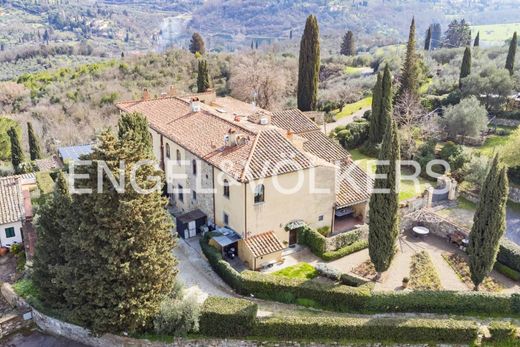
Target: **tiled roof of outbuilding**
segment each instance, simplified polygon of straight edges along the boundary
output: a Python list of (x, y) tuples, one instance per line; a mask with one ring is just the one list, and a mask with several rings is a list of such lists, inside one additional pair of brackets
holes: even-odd
[(20, 179), (17, 177), (5, 177), (0, 179), (0, 225), (11, 223), (22, 220), (24, 216), (23, 203), (23, 198)]
[(254, 257), (259, 257), (281, 251), (285, 248), (284, 247), (281, 242), (272, 231), (269, 231), (249, 237), (243, 240), (246, 246), (252, 253)]

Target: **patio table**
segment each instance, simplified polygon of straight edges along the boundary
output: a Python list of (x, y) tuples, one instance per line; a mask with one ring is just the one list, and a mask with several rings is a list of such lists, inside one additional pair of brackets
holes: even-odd
[(429, 234), (429, 229), (425, 227), (419, 226), (413, 227), (413, 231), (415, 236), (425, 236)]

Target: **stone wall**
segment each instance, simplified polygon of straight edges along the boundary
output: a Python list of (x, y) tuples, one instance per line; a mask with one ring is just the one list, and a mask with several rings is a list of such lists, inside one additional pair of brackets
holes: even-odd
[(24, 320), (22, 315), (18, 313), (14, 313), (6, 315), (0, 318), (0, 340), (5, 337), (14, 333), (22, 329), (27, 328), (32, 324), (32, 320)]
[(495, 119), (496, 125), (512, 127), (516, 127), (520, 125), (520, 120), (513, 119), (497, 118)]
[(463, 226), (456, 224), (456, 223), (441, 216), (429, 209), (424, 209), (405, 216), (401, 221), (401, 230), (411, 230), (414, 226), (421, 225), (429, 229), (432, 234), (446, 239), (448, 235), (458, 232), (465, 235), (469, 235), (470, 230)]

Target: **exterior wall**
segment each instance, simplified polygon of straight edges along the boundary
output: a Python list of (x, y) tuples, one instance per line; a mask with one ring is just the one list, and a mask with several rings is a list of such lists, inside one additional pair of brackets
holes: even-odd
[[(228, 226), (244, 237), (246, 228), (245, 223), (245, 193), (246, 185), (235, 180), (230, 176), (216, 168), (214, 169), (215, 205), (215, 223), (220, 226), (224, 226), (224, 213), (228, 215), (229, 219)], [(229, 198), (224, 196), (224, 180), (229, 181)]]
[[(22, 243), (22, 223), (23, 222), (19, 221), (17, 222), (0, 225), (0, 242), (2, 246), (10, 246), (15, 243)], [(6, 229), (10, 227), (14, 227), (15, 231), (15, 236), (10, 238), (6, 238)]]
[(266, 264), (275, 261), (277, 262), (282, 260), (282, 251), (275, 252), (261, 257), (256, 258), (256, 265), (255, 262), (255, 258), (249, 249), (245, 245), (244, 241), (240, 240), (238, 246), (238, 255), (240, 259), (244, 262), (249, 269), (254, 270), (258, 270), (262, 268), (264, 264)]
[[(183, 214), (198, 209), (204, 212), (208, 217), (208, 222), (213, 223), (215, 219), (213, 211), (213, 196), (212, 192), (213, 184), (213, 167), (207, 163), (167, 138), (163, 136), (162, 140), (163, 148), (162, 152), (166, 175), (166, 180), (170, 187), (172, 195), (170, 200), (173, 204), (176, 214)], [(161, 159), (161, 135), (150, 128), (153, 142), (154, 152), (160, 162)], [(177, 191), (179, 183), (183, 188), (183, 201), (180, 201)], [(195, 159), (197, 163), (197, 174), (193, 175), (192, 162)], [(169, 144), (170, 152), (170, 158), (167, 158), (166, 148)], [(180, 153), (181, 163), (177, 163), (177, 149)], [(196, 192), (196, 199), (193, 198), (192, 190)]]
[[(335, 200), (335, 172), (333, 167), (319, 167), (312, 169), (271, 177), (248, 184), (246, 205), (247, 209), (247, 228), (248, 236), (268, 231), (273, 231), (283, 244), (287, 246), (289, 241), (289, 232), (284, 229), (287, 223), (294, 220), (303, 220), (312, 228), (319, 228), (325, 226), (332, 227), (333, 211)], [(265, 188), (265, 202), (257, 204), (254, 203), (254, 195), (255, 187), (262, 183)], [(328, 193), (315, 193), (312, 189), (328, 189)], [(286, 193), (279, 191), (278, 186), (287, 189)], [(304, 182), (300, 188), (296, 189), (298, 181)]]

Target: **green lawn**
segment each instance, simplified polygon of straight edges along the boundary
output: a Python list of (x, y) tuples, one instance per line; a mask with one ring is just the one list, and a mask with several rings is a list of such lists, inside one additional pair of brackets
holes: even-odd
[(512, 38), (514, 31), (520, 31), (520, 23), (506, 23), (504, 24), (497, 24), (481, 25), (471, 26), (471, 31), (474, 39), (477, 32), (480, 32), (480, 41), (493, 41), (502, 43), (507, 40)]
[[(363, 109), (371, 106), (372, 101), (372, 97), (371, 96), (360, 100), (354, 103), (345, 105), (342, 111), (335, 114), (335, 116), (336, 120), (353, 115), (355, 113)], [(333, 111), (337, 113), (338, 110)]]
[(484, 144), (478, 150), (479, 152), (488, 157), (493, 157), (494, 154), (499, 151), (501, 147), (505, 145), (508, 141), (510, 137), (510, 135), (507, 136), (489, 135)]
[(295, 265), (280, 270), (273, 273), (275, 275), (282, 276), (290, 278), (307, 279), (311, 279), (317, 276), (318, 274), (317, 270), (311, 265), (304, 262), (302, 262)]
[[(421, 177), (418, 177), (418, 183), (417, 188), (413, 180), (402, 180), (400, 185), (400, 189), (399, 200), (402, 201), (421, 195), (428, 187), (432, 185), (431, 182)], [(355, 149), (353, 150), (349, 150), (350, 155), (351, 153), (352, 158), (361, 169), (370, 174), (374, 174), (376, 169), (375, 162), (376, 158), (370, 157), (365, 155), (358, 150), (360, 149)], [(411, 172), (408, 172), (405, 168), (401, 171), (403, 175), (411, 175)]]
[(347, 66), (346, 68), (345, 66), (344, 73), (347, 75), (351, 76), (360, 75), (365, 71), (366, 71), (371, 68), (363, 67), (355, 67)]

